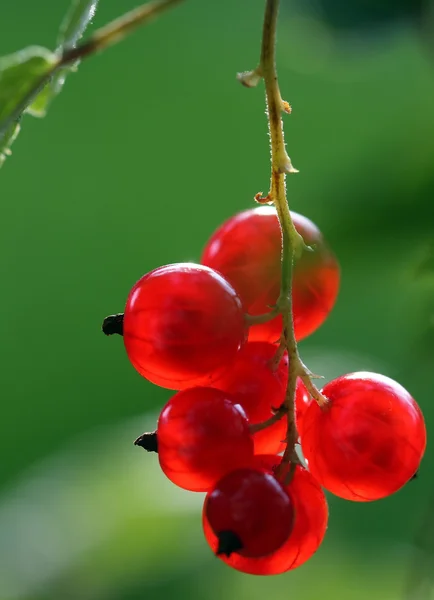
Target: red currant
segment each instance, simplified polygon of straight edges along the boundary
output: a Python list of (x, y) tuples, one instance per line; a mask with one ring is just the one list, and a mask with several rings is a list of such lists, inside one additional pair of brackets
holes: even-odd
[(175, 484), (185, 489), (193, 491), (207, 491), (225, 474), (235, 468), (249, 466), (253, 459), (253, 441), (249, 431), (248, 420), (242, 408), (234, 402), (234, 398), (225, 392), (212, 388), (196, 387), (179, 392), (173, 396), (163, 409), (158, 420), (157, 433), (159, 462), (164, 473)]
[[(284, 403), (288, 376), (288, 357), (286, 352), (274, 371), (272, 367), (272, 362), (276, 354), (277, 349), (275, 345), (265, 342), (249, 342), (241, 349), (232, 365), (221, 378), (213, 382), (213, 386), (229, 392), (244, 409), (251, 425), (260, 423), (271, 417), (273, 408), (277, 409)], [(282, 443), (286, 436), (287, 420), (283, 418), (272, 425), (254, 434), (255, 454), (276, 454), (284, 450), (284, 444)], [(302, 381), (297, 381), (296, 400), (297, 406), (303, 406), (305, 396), (307, 392)]]
[[(247, 312), (253, 315), (265, 313), (276, 303), (280, 292), (281, 270), (281, 231), (276, 212), (273, 207), (259, 207), (254, 209), (244, 211), (230, 218), (218, 228), (208, 242), (203, 254), (201, 262), (219, 271), (232, 284), (239, 294)], [(301, 340), (316, 330), (324, 321), (334, 305), (339, 288), (340, 270), (336, 258), (326, 245), (318, 228), (307, 218), (299, 214), (291, 212), (295, 227), (304, 239), (306, 244), (313, 247), (313, 251), (305, 250), (295, 265), (293, 280), (293, 314), (296, 339)], [(267, 341), (274, 342), (280, 338), (282, 327), (282, 320), (279, 316), (269, 322), (252, 326), (249, 335), (249, 341)]]
[(313, 400), (303, 382), (298, 378), (297, 387), (295, 401), (295, 414), (297, 430), (300, 436), (302, 429), (303, 425), (303, 421), (304, 415), (308, 407)]
[[(297, 466), (290, 484), (285, 488), (293, 503), (295, 516), (293, 530), (282, 546), (277, 550), (268, 556), (260, 558), (251, 558), (235, 553), (228, 557), (223, 555), (219, 557), (227, 564), (238, 571), (250, 574), (263, 575), (273, 575), (282, 573), (300, 566), (310, 559), (322, 542), (327, 528), (328, 516), (328, 509), (325, 496), (320, 486), (308, 471), (301, 466)], [(271, 473), (280, 462), (281, 458), (274, 455), (259, 455), (255, 457), (254, 466)], [(218, 540), (204, 515), (203, 523), (206, 539), (215, 553), (218, 546)]]
[(268, 555), (277, 550), (289, 536), (293, 527), (294, 513), (292, 501), (280, 483), (270, 474), (264, 471), (250, 468), (232, 471), (222, 478), (208, 494), (205, 500), (203, 514), (218, 541), (216, 551), (218, 555), (225, 554), (230, 557), (235, 553), (245, 557), (259, 557)]
[(157, 268), (144, 276), (135, 284), (130, 293), (126, 304), (123, 327), (124, 342), (129, 359), (138, 372), (152, 382), (163, 387), (179, 390), (196, 385), (208, 385), (215, 378), (232, 362), (245, 339), (246, 333), (243, 310), (240, 299), (230, 284), (219, 274), (206, 266), (187, 263), (180, 263)]
[(320, 484), (333, 493), (343, 498), (356, 501), (371, 501), (385, 497), (399, 490), (416, 472), (425, 450), (426, 442), (426, 430), (423, 416), (417, 403), (403, 387), (388, 377), (372, 373), (360, 372), (342, 376), (328, 383), (321, 392), (329, 401), (322, 409), (313, 401), (304, 414), (301, 436), (302, 449), (310, 471)]

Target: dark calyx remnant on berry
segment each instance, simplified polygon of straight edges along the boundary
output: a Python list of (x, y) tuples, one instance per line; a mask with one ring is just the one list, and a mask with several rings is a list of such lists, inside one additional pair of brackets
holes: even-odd
[(242, 549), (243, 545), (240, 539), (237, 534), (229, 530), (218, 532), (217, 536), (218, 540), (218, 545), (216, 553), (217, 556), (224, 555), (228, 557), (233, 553), (238, 551)]
[(123, 327), (124, 313), (120, 313), (108, 316), (104, 320), (102, 326), (102, 330), (104, 334), (108, 336), (110, 335), (117, 334), (123, 336)]
[(139, 446), (149, 452), (154, 452), (158, 453), (158, 445), (157, 432), (155, 431), (153, 432), (146, 432), (141, 435), (134, 441), (134, 445)]
[(417, 479), (419, 475), (419, 471), (417, 470), (413, 475), (410, 480), (411, 481)]

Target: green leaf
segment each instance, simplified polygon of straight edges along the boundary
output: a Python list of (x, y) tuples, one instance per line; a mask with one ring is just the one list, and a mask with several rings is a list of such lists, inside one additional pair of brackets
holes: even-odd
[(12, 122), (18, 118), (33, 99), (35, 94), (45, 83), (57, 62), (57, 56), (45, 48), (32, 46), (7, 56), (0, 58), (0, 135), (5, 135)]
[(3, 134), (0, 134), (0, 168), (6, 159), (11, 153), (10, 147), (15, 140), (19, 132), (20, 128), (20, 124), (17, 122), (12, 122)]
[[(58, 38), (58, 51), (63, 51), (75, 47), (81, 37), (92, 19), (95, 13), (99, 0), (74, 0), (60, 28)], [(60, 93), (67, 75), (72, 71), (76, 70), (76, 65), (63, 68), (56, 72), (50, 81), (38, 95), (26, 111), (36, 117), (44, 117), (46, 113), (48, 106), (54, 97)]]

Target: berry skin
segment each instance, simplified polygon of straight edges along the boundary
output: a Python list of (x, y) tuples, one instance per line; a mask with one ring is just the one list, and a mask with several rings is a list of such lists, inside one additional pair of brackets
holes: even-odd
[(386, 497), (399, 490), (416, 472), (424, 453), (426, 444), (426, 430), (423, 416), (417, 403), (401, 385), (387, 377), (372, 373), (360, 372), (342, 376), (328, 383), (321, 392), (329, 401), (322, 410), (315, 401), (310, 404), (304, 416), (301, 438), (302, 449), (310, 471), (320, 484), (332, 493), (345, 499), (356, 501), (371, 501)]
[(295, 415), (297, 431), (301, 435), (303, 424), (303, 419), (306, 411), (311, 402), (313, 401), (307, 389), (301, 380), (302, 379), (298, 379), (295, 400)]
[(157, 433), (159, 462), (164, 473), (172, 482), (182, 488), (192, 491), (207, 491), (224, 475), (233, 469), (250, 465), (253, 459), (253, 441), (249, 431), (249, 425), (245, 413), (229, 394), (213, 388), (196, 387), (179, 392), (172, 397), (163, 409), (158, 420)]
[[(301, 466), (297, 466), (290, 484), (285, 488), (293, 503), (295, 516), (293, 529), (290, 535), (280, 548), (268, 556), (260, 558), (248, 558), (235, 553), (228, 557), (223, 555), (219, 556), (227, 565), (241, 572), (257, 575), (276, 575), (299, 567), (312, 557), (322, 542), (326, 532), (328, 519), (328, 509), (325, 496), (320, 486), (308, 471)], [(257, 455), (255, 459), (254, 466), (270, 473), (280, 463), (281, 457), (270, 455)], [(218, 540), (204, 515), (203, 524), (206, 539), (215, 553), (218, 545)]]
[(227, 554), (230, 558), (236, 554), (246, 557), (259, 557), (269, 555), (280, 547), (291, 534), (294, 518), (294, 511), (291, 499), (278, 481), (270, 474), (261, 469), (249, 469), (234, 470), (221, 479), (205, 498), (203, 516), (218, 541), (216, 551), (218, 555)]
[(231, 285), (219, 274), (205, 266), (188, 263), (179, 263), (158, 268), (143, 276), (132, 288), (126, 304), (123, 327), (124, 344), (130, 361), (139, 373), (153, 383), (166, 388), (178, 390), (199, 385), (208, 385), (233, 361), (247, 334), (241, 302)]
[[(265, 342), (248, 342), (237, 355), (234, 362), (221, 378), (213, 382), (213, 387), (229, 392), (245, 411), (251, 425), (263, 422), (271, 417), (273, 408), (277, 409), (284, 403), (288, 376), (288, 357), (286, 352), (274, 372), (271, 367), (271, 363), (276, 354), (277, 349), (275, 345)], [(286, 436), (287, 423), (285, 417), (281, 419), (272, 425), (254, 434), (255, 454), (276, 454), (283, 451), (285, 446), (282, 442)], [(296, 405), (303, 407), (307, 391), (300, 378), (297, 383), (296, 394)]]
[[(217, 270), (234, 286), (241, 298), (247, 312), (252, 315), (267, 313), (276, 302), (280, 293), (281, 270), (281, 232), (276, 212), (273, 207), (259, 207), (254, 209), (244, 211), (230, 218), (217, 229), (208, 242), (203, 253), (201, 262)], [(330, 312), (335, 302), (339, 288), (340, 270), (336, 258), (326, 245), (318, 228), (307, 218), (297, 213), (291, 212), (295, 227), (304, 239), (306, 244), (314, 247), (313, 251), (305, 250), (295, 264), (293, 279), (293, 314), (296, 340), (301, 340), (315, 331), (324, 321)], [(282, 329), (282, 318), (279, 316), (267, 323), (255, 325), (250, 328), (249, 341), (268, 341), (273, 343), (279, 340)]]

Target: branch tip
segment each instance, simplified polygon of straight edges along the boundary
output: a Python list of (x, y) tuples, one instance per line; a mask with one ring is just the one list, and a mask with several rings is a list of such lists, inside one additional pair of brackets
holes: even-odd
[(65, 50), (60, 57), (55, 69), (68, 65), (105, 49), (119, 42), (140, 26), (146, 24), (153, 18), (169, 8), (181, 2), (183, 0), (152, 0), (127, 13), (94, 32), (92, 36), (82, 43), (75, 47)]

